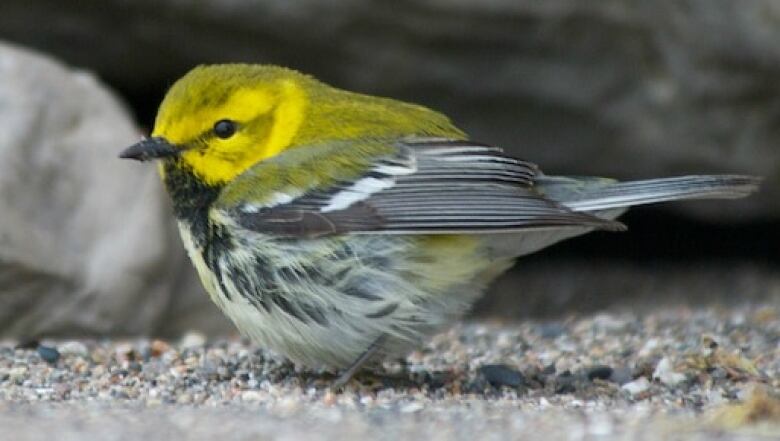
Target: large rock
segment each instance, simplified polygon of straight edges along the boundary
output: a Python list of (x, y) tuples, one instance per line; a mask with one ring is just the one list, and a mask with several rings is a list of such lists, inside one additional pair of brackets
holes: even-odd
[(31, 338), (43, 334), (122, 334), (153, 333), (172, 321), (173, 312), (207, 300), (198, 290), (174, 288), (192, 278), (184, 257), (159, 180), (152, 167), (137, 167), (117, 159), (117, 152), (140, 137), (125, 108), (91, 74), (72, 70), (40, 55), (0, 43), (0, 163), (0, 334)]
[(423, 0), (408, 2), (349, 0), (336, 2), (271, 0), (223, 0), (207, 2), (196, 0), (107, 0), (93, 4), (40, 0), (4, 0), (0, 20), (0, 36), (30, 44), (97, 71), (127, 94), (144, 110), (148, 121), (166, 86), (196, 63), (234, 61), (272, 62), (299, 68), (343, 87), (418, 101), (449, 113), (477, 139), (500, 144), (554, 172), (599, 174), (630, 178), (698, 172), (742, 172), (767, 176), (763, 194), (723, 208), (722, 204), (679, 204), (674, 207), (705, 215), (712, 221), (780, 216), (780, 85), (780, 3), (775, 0), (654, 0), (583, 1), (579, 0)]

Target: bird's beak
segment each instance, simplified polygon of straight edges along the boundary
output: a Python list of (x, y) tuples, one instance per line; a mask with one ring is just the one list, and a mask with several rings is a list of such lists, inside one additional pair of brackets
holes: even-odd
[(125, 159), (133, 159), (141, 161), (145, 161), (162, 158), (178, 156), (182, 150), (169, 143), (165, 138), (159, 137), (152, 137), (143, 139), (137, 143), (127, 148), (120, 153), (119, 157)]

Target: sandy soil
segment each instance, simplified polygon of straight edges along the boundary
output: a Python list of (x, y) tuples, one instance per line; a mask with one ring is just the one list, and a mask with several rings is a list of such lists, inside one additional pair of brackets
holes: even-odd
[(239, 339), (209, 340), (193, 332), (174, 342), (150, 339), (19, 342), (0, 342), (0, 439), (28, 440), (233, 439), (299, 439), (312, 436), (329, 439), (396, 439), (400, 437), (439, 439), (596, 439), (603, 440), (638, 439), (780, 439), (780, 307), (773, 303), (718, 309), (664, 308), (644, 314), (616, 313), (591, 315), (560, 320), (513, 323), (467, 323), (439, 336), (402, 362), (387, 363), (382, 373), (361, 375), (340, 392), (329, 390), (332, 375), (297, 369), (282, 359)]

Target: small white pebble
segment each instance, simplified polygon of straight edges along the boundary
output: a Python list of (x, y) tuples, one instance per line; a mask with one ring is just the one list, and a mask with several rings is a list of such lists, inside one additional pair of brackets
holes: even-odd
[(28, 371), (28, 367), (22, 366), (12, 367), (9, 371), (8, 369), (8, 374), (11, 381), (17, 381), (25, 378)]
[(514, 344), (515, 340), (512, 335), (506, 332), (502, 332), (497, 336), (495, 347), (503, 349), (511, 348)]
[(118, 360), (123, 360), (127, 358), (129, 354), (133, 352), (134, 348), (132, 344), (128, 342), (120, 342), (115, 346), (114, 351), (115, 355)]
[(638, 395), (648, 390), (650, 386), (650, 384), (646, 377), (641, 377), (633, 381), (625, 384), (620, 388), (627, 391), (633, 396)]
[(241, 394), (241, 399), (242, 401), (253, 402), (257, 402), (262, 400), (262, 395), (259, 391), (251, 390), (246, 390), (248, 391), (243, 391)]
[(84, 343), (77, 341), (68, 341), (58, 346), (58, 351), (63, 355), (71, 355), (85, 357), (88, 355), (89, 351), (87, 347)]
[(599, 314), (592, 318), (592, 324), (595, 329), (606, 332), (616, 332), (624, 330), (628, 325), (629, 321), (623, 318), (608, 314)]
[(180, 347), (183, 349), (192, 349), (197, 348), (203, 346), (206, 342), (206, 337), (201, 333), (192, 331), (186, 333), (182, 338), (180, 342)]
[(682, 382), (686, 379), (685, 375), (674, 371), (672, 363), (668, 357), (664, 357), (658, 364), (652, 376), (654, 380), (657, 380), (670, 387), (675, 386)]

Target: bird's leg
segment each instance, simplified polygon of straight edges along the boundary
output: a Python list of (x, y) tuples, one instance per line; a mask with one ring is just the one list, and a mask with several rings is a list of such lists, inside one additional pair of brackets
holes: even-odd
[(342, 372), (332, 385), (332, 389), (339, 389), (345, 385), (355, 374), (379, 349), (385, 338), (384, 334), (378, 337), (355, 361), (351, 363), (349, 367)]

